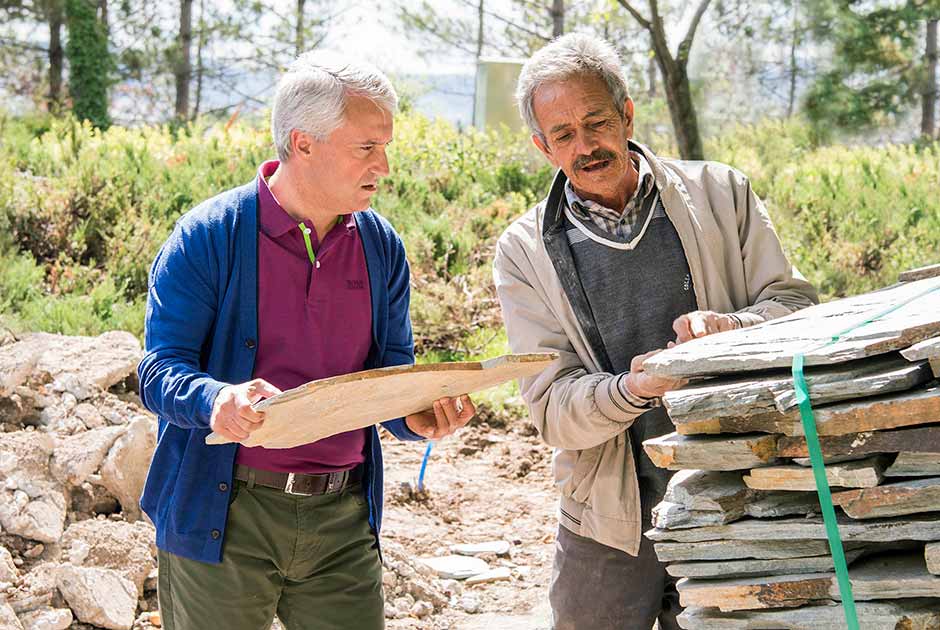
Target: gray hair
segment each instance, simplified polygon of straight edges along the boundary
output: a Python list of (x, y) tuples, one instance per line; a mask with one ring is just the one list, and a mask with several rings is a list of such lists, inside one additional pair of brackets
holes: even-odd
[(279, 161), (286, 161), (291, 153), (291, 132), (296, 129), (309, 133), (318, 141), (324, 141), (343, 122), (347, 96), (365, 96), (390, 113), (397, 109), (398, 97), (389, 79), (375, 67), (366, 63), (346, 60), (338, 56), (320, 51), (310, 51), (298, 57), (279, 81), (271, 113), (271, 130)]
[(619, 55), (611, 44), (599, 37), (576, 33), (571, 33), (555, 39), (537, 52), (524, 64), (517, 83), (516, 96), (521, 116), (532, 133), (546, 139), (536, 120), (533, 104), (535, 94), (539, 87), (546, 83), (566, 80), (574, 76), (594, 75), (605, 81), (614, 106), (620, 115), (624, 115), (624, 102), (629, 95)]

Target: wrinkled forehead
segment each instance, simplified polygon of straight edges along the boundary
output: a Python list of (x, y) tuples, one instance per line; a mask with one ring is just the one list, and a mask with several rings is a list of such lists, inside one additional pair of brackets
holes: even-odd
[(543, 129), (548, 129), (564, 120), (571, 124), (592, 116), (605, 115), (617, 110), (614, 104), (606, 83), (601, 79), (592, 75), (583, 75), (544, 83), (535, 91), (533, 101), (533, 110)]

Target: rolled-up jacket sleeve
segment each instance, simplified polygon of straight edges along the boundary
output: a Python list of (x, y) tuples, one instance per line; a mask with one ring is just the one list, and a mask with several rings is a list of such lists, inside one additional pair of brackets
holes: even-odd
[[(535, 287), (534, 274), (523, 253), (514, 250), (505, 235), (498, 244), (494, 261), (494, 280), (511, 349), (515, 353), (554, 352), (559, 358), (539, 375), (520, 379), (521, 393), (528, 406), (531, 419), (547, 444), (561, 449), (582, 450), (604, 443), (625, 430), (645, 409), (638, 408), (625, 399), (617, 385), (620, 376), (607, 373), (589, 373), (579, 358), (562, 326)], [(529, 277), (520, 269), (521, 264), (529, 268)]]
[(765, 205), (753, 190), (747, 177), (731, 168), (728, 173), (732, 180), (741, 251), (746, 283), (748, 305), (737, 312), (745, 325), (751, 325), (784, 316), (820, 302), (816, 290), (787, 258)]

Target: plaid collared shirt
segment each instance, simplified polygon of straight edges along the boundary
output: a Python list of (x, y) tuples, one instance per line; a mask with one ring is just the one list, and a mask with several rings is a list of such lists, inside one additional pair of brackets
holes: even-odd
[(639, 214), (642, 203), (653, 191), (655, 187), (655, 180), (646, 159), (639, 152), (631, 151), (630, 157), (639, 174), (637, 188), (632, 197), (627, 202), (622, 211), (613, 210), (593, 201), (581, 199), (579, 195), (573, 190), (570, 180), (565, 184), (565, 190), (567, 201), (575, 216), (584, 221), (589, 221), (606, 232), (624, 240), (631, 240), (640, 218)]

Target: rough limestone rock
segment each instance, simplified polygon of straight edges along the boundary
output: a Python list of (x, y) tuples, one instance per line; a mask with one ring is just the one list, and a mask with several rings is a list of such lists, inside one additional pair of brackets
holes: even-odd
[(138, 597), (142, 595), (147, 577), (156, 567), (155, 529), (151, 525), (143, 521), (132, 523), (102, 519), (88, 519), (71, 525), (62, 537), (61, 545), (63, 556), (76, 566), (96, 567), (114, 570), (133, 583)]
[(423, 602), (430, 605), (433, 610), (439, 610), (448, 605), (449, 598), (442, 588), (442, 583), (434, 578), (434, 572), (424, 564), (412, 560), (402, 547), (393, 541), (387, 541), (383, 547), (383, 559), (385, 567), (383, 582), (386, 601), (386, 618), (401, 618), (409, 616), (411, 607), (417, 602)]
[(87, 399), (100, 390), (105, 390), (120, 382), (135, 371), (142, 355), (140, 344), (133, 334), (122, 331), (109, 331), (97, 337), (66, 337), (41, 333), (30, 335), (29, 340), (39, 335), (47, 345), (33, 372), (54, 382), (51, 389), (70, 393), (80, 400)]
[(33, 495), (26, 491), (18, 490), (0, 492), (0, 525), (6, 532), (41, 542), (48, 543), (56, 542), (62, 536), (66, 514), (66, 501), (63, 493), (50, 489), (45, 489)]
[(0, 546), (0, 583), (16, 583), (19, 576), (19, 572), (13, 560), (12, 554), (4, 547)]
[(58, 481), (72, 485), (79, 485), (93, 473), (98, 470), (115, 441), (120, 435), (126, 431), (126, 427), (107, 427), (87, 431), (60, 439), (54, 451), (50, 464), (50, 472)]
[(56, 542), (62, 533), (66, 514), (66, 501), (56, 482), (49, 474), (49, 461), (55, 442), (53, 436), (35, 431), (20, 431), (4, 434), (0, 443), (0, 521), (0, 525), (6, 532), (42, 542)]
[(31, 376), (40, 358), (44, 345), (41, 340), (37, 340), (27, 337), (26, 339), (0, 347), (0, 398), (8, 397)]
[(0, 629), (7, 630), (23, 630), (23, 627), (13, 609), (9, 604), (4, 601), (0, 600)]
[(55, 441), (54, 437), (44, 433), (33, 431), (19, 431), (4, 434), (0, 444), (0, 479), (18, 478), (51, 481), (48, 471), (49, 458), (55, 446)]
[(21, 615), (27, 612), (47, 608), (52, 604), (56, 589), (56, 581), (59, 567), (57, 563), (47, 562), (34, 567), (30, 572), (22, 576), (17, 586), (12, 592), (8, 592), (8, 602), (17, 614)]
[(72, 415), (81, 421), (87, 429), (95, 429), (107, 426), (107, 421), (97, 407), (88, 402), (78, 403), (72, 411)]
[(67, 630), (72, 623), (73, 617), (71, 610), (67, 608), (56, 608), (52, 609), (37, 610), (25, 613), (19, 617), (23, 630)]
[(126, 519), (132, 521), (140, 518), (139, 499), (141, 495), (156, 442), (156, 423), (150, 416), (138, 415), (129, 424), (126, 431), (116, 440), (107, 454), (100, 468), (100, 484), (115, 496), (121, 504), (122, 511)]
[(57, 577), (57, 586), (73, 612), (79, 621), (111, 630), (130, 630), (134, 624), (138, 598), (134, 584), (114, 570), (91, 567), (77, 567), (67, 564), (60, 568)]
[(106, 392), (97, 396), (94, 402), (96, 409), (108, 424), (113, 425), (126, 425), (131, 421), (143, 415), (148, 415), (137, 402), (130, 402), (110, 392)]

